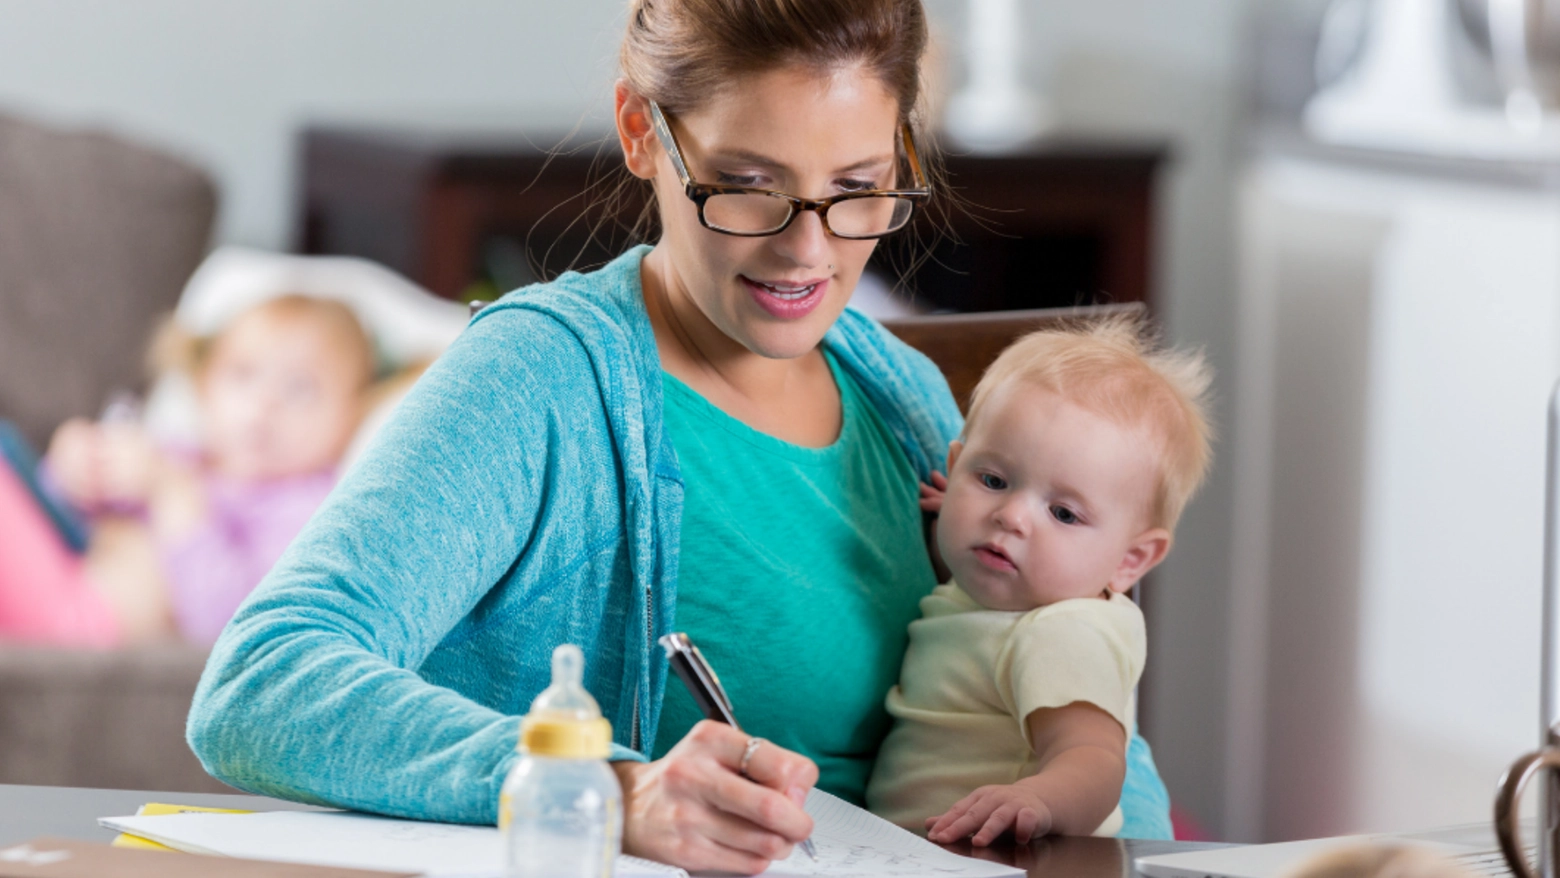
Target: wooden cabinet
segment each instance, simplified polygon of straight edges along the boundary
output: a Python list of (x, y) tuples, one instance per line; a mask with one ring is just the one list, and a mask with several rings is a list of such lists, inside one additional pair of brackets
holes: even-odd
[[(428, 129), (313, 127), (302, 135), (303, 176), (298, 248), (305, 253), (360, 255), (384, 263), (445, 297), (485, 297), (577, 267), (599, 265), (630, 244), (629, 224), (644, 203), (642, 186), (627, 185), (614, 212), (598, 201), (623, 175), (615, 143), (549, 152), (541, 146), (557, 140), (540, 136), (459, 134)], [(875, 271), (894, 280), (919, 240), (933, 242), (932, 253), (903, 279), (910, 294), (933, 309), (960, 311), (1008, 310), (1109, 302), (1153, 302), (1152, 235), (1157, 173), (1168, 152), (1160, 143), (1060, 141), (1040, 145), (1027, 153), (1001, 157), (946, 156), (945, 161), (957, 199), (941, 229), (924, 214), (912, 230), (885, 241), (874, 258)]]

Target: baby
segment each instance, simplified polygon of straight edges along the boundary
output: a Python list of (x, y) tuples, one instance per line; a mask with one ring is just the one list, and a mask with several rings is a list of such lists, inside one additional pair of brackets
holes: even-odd
[(182, 368), (194, 378), (204, 431), (200, 449), (159, 447), (137, 423), (71, 421), (60, 427), (51, 443), (44, 474), (57, 494), (92, 518), (92, 534), (84, 559), (72, 557), (32, 498), (18, 488), (18, 473), (0, 472), (0, 540), (0, 636), (64, 644), (99, 645), (157, 639), (174, 627), (187, 641), (210, 644), (245, 597), (254, 588), (334, 485), (337, 465), (360, 422), (375, 369), (374, 349), (351, 309), (335, 301), (292, 295), (269, 300), (241, 314), (213, 339), (194, 339), (172, 329), (157, 344), (163, 368)]
[(922, 618), (912, 623), (899, 684), (886, 697), (895, 725), (882, 747), (866, 794), (869, 808), (885, 818), (943, 844), (967, 838), (983, 846), (1009, 830), (1019, 842), (1047, 833), (1111, 835), (1118, 831), (1127, 742), (1134, 727), (1134, 690), (1147, 656), (1143, 617), (1126, 592), (1167, 556), (1176, 520), (1208, 468), (1210, 431), (1204, 410), (1210, 375), (1200, 356), (1157, 350), (1136, 320), (1123, 318), (1066, 329), (1036, 332), (1014, 343), (993, 364), (975, 391), (961, 440), (950, 444), (947, 485), (936, 527), (936, 547), (953, 578), (921, 601)]

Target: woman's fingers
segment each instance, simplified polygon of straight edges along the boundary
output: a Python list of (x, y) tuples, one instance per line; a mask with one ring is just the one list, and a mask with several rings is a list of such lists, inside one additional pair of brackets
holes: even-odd
[[(784, 794), (800, 808), (805, 802), (805, 794), (817, 783), (818, 773), (817, 765), (805, 757), (767, 741), (760, 741), (746, 765), (746, 775), (752, 782)], [(740, 732), (735, 733), (741, 744), (730, 766), (740, 774), (742, 755), (746, 753), (750, 737)], [(722, 729), (736, 731), (720, 724), (710, 723)]]
[(647, 764), (615, 764), (625, 791), (624, 850), (689, 869), (731, 871), (751, 874), (764, 870), (771, 861), (789, 856), (792, 845), (809, 836), (813, 823), (801, 806), (807, 790), (816, 781), (817, 769), (811, 761), (768, 742), (761, 742), (747, 761), (747, 777), (740, 773), (750, 737), (719, 723), (701, 722), (661, 760)]
[(713, 831), (709, 837), (721, 846), (746, 856), (761, 858), (766, 862), (782, 860), (790, 856), (794, 845), (781, 835), (764, 829), (744, 818), (712, 808)]
[(766, 786), (734, 774), (715, 778), (709, 801), (719, 810), (749, 822), (793, 843), (805, 839), (812, 833), (813, 821), (794, 799)]
[(930, 483), (919, 483), (919, 506), (925, 512), (936, 513), (940, 511), (948, 485), (947, 477), (942, 474), (934, 471), (930, 476)]

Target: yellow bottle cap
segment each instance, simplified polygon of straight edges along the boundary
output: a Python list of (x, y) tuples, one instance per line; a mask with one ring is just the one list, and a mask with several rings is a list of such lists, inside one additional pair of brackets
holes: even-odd
[(552, 685), (538, 696), (521, 725), (518, 748), (528, 755), (564, 758), (603, 759), (609, 757), (612, 735), (610, 723), (601, 716), (598, 705), (582, 685), (584, 655), (576, 645), (564, 644), (555, 649), (552, 659)]
[(610, 755), (611, 725), (604, 717), (587, 720), (557, 719), (549, 717), (528, 717), (521, 723), (520, 750), (530, 755), (561, 758), (604, 759)]

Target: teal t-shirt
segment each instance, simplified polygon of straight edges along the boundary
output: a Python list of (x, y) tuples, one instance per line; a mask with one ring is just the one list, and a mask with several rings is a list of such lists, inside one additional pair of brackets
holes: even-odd
[[(936, 585), (924, 542), (916, 476), (904, 453), (854, 381), (829, 356), (828, 362), (843, 400), (843, 427), (834, 444), (818, 449), (791, 444), (755, 430), (724, 413), (672, 375), (663, 375), (666, 422), (685, 482), (675, 628), (688, 634), (719, 675), (745, 731), (812, 758), (820, 766), (820, 788), (861, 805), (875, 754), (891, 723), (883, 701), (898, 677), (907, 641), (907, 625), (918, 616), (918, 601)], [(675, 680), (668, 683), (652, 759), (662, 757), (702, 717), (686, 690)]]

